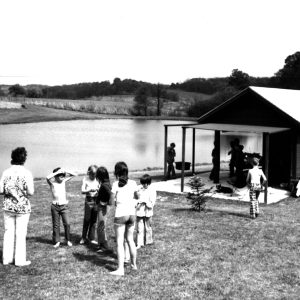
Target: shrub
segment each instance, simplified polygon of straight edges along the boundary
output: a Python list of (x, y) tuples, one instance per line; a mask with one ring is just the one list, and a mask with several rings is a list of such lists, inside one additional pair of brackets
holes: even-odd
[(213, 187), (208, 188), (204, 188), (205, 184), (203, 182), (202, 178), (199, 176), (194, 176), (189, 180), (188, 185), (191, 187), (192, 191), (191, 193), (188, 193), (187, 198), (191, 206), (192, 210), (194, 210), (199, 212), (207, 210), (206, 209), (206, 203), (210, 196), (210, 192)]

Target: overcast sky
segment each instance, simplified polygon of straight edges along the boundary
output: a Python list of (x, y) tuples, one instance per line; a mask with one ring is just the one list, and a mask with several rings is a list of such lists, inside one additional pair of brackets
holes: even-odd
[(0, 84), (28, 84), (33, 83), (53, 85), (112, 80), (116, 77), (123, 79), (127, 78), (155, 83), (159, 82), (167, 84), (184, 81), (191, 78), (200, 77), (208, 78), (229, 76), (232, 70), (236, 68), (253, 76), (271, 76), (283, 67), (285, 58), (300, 49), (299, 31), (300, 27), (299, 8), (299, 0), (140, 0), (0, 0)]

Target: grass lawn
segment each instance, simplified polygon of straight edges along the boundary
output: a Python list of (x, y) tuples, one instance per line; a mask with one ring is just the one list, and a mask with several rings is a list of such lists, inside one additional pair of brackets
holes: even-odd
[[(45, 181), (35, 182), (36, 191), (31, 200), (33, 210), (28, 228), (27, 247), (27, 254), (32, 263), (29, 267), (0, 266), (0, 299), (187, 299), (299, 299), (300, 291), (300, 213), (300, 201), (293, 197), (273, 205), (261, 206), (261, 216), (255, 220), (249, 219), (249, 205), (245, 203), (214, 199), (208, 201), (206, 214), (191, 211), (184, 196), (164, 193), (158, 193), (157, 203), (154, 214), (154, 236), (155, 244), (138, 250), (138, 272), (127, 269), (125, 277), (114, 277), (108, 274), (117, 266), (115, 255), (101, 255), (96, 253), (94, 247), (78, 244), (82, 228), (83, 208), (84, 199), (80, 192), (81, 181), (75, 180), (70, 182), (67, 189), (70, 202), (71, 229), (74, 246), (69, 248), (64, 245), (56, 250), (52, 248), (51, 237), (50, 193)], [(113, 207), (110, 212), (108, 228), (109, 243), (115, 250), (115, 243), (112, 223), (113, 219)], [(0, 253), (2, 257), (3, 219), (1, 216), (0, 227)]]

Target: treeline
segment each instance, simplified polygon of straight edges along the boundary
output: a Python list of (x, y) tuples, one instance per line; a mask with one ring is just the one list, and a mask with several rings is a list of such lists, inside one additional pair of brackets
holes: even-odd
[(177, 94), (172, 92), (167, 91), (167, 86), (154, 84), (130, 79), (121, 80), (120, 78), (115, 78), (112, 84), (111, 82), (107, 81), (66, 85), (58, 86), (47, 86), (29, 85), (24, 87), (18, 84), (10, 86), (8, 90), (9, 95), (14, 96), (24, 96), (30, 98), (66, 99), (88, 99), (92, 97), (116, 95), (135, 95), (142, 88), (147, 88), (149, 97), (157, 97), (158, 89), (161, 98), (163, 98), (176, 101), (178, 98)]
[[(57, 86), (46, 86), (32, 85), (23, 87), (17, 84), (9, 87), (7, 93), (13, 96), (23, 96), (32, 98), (67, 99), (88, 99), (94, 96), (125, 95), (135, 95), (134, 113), (140, 115), (146, 115), (150, 112), (148, 108), (153, 104), (153, 99), (156, 99), (156, 114), (160, 116), (162, 107), (164, 106), (165, 100), (174, 101), (180, 101), (180, 91), (191, 92), (211, 95), (209, 100), (204, 101), (196, 97), (189, 100), (189, 102), (184, 104), (184, 109), (189, 116), (196, 117), (201, 115), (228, 99), (239, 91), (249, 86), (273, 87), (291, 89), (300, 89), (300, 52), (296, 52), (285, 59), (285, 63), (282, 69), (278, 70), (272, 77), (253, 77), (242, 71), (234, 68), (230, 76), (222, 78), (195, 78), (187, 80), (181, 83), (172, 83), (171, 85), (153, 84), (137, 80), (115, 78), (112, 83), (107, 81)], [(6, 93), (0, 88), (0, 96)]]
[(188, 115), (195, 117), (202, 115), (223, 102), (227, 100), (241, 90), (249, 86), (254, 86), (279, 88), (300, 90), (300, 52), (296, 52), (285, 59), (285, 63), (283, 67), (271, 77), (253, 77), (242, 71), (237, 69), (234, 69), (229, 77), (225, 78), (205, 79), (199, 78), (188, 80), (180, 84), (172, 84), (170, 88), (198, 92), (205, 91), (209, 91), (210, 94), (214, 94), (210, 100), (205, 102), (195, 101), (188, 109)]

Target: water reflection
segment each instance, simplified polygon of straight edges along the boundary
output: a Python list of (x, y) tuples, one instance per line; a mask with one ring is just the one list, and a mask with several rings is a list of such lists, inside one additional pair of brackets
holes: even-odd
[[(142, 120), (113, 119), (107, 120), (67, 121), (8, 125), (0, 125), (0, 138), (1, 142), (0, 153), (0, 173), (9, 166), (11, 150), (20, 146), (26, 147), (28, 151), (27, 167), (32, 171), (35, 177), (44, 177), (57, 166), (63, 166), (80, 173), (85, 173), (89, 165), (93, 164), (104, 165), (111, 171), (116, 161), (124, 160), (128, 163), (130, 170), (151, 167), (163, 167), (164, 151), (164, 124), (179, 123), (175, 121)], [(196, 130), (196, 163), (211, 162), (211, 152), (213, 145), (214, 134), (212, 131)], [(181, 161), (182, 137), (182, 127), (169, 127), (168, 133), (168, 143), (174, 142), (176, 146), (176, 161)], [(261, 152), (261, 144), (255, 135), (240, 138), (241, 142), (245, 147), (245, 152)], [(228, 159), (229, 143), (233, 136), (221, 135), (221, 160)], [(186, 145), (186, 161), (191, 161), (192, 155), (192, 130), (187, 130)]]

